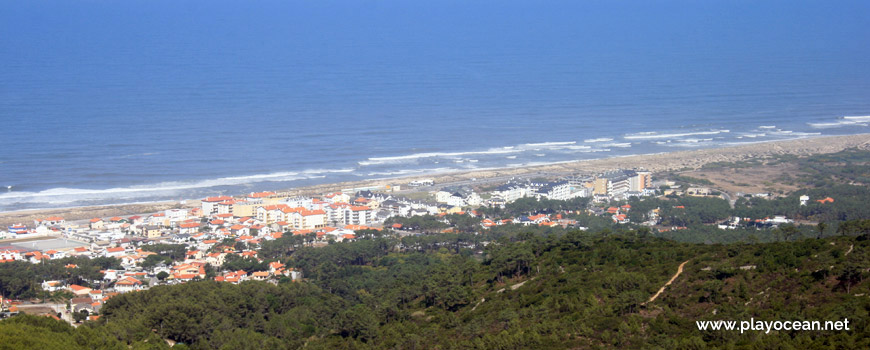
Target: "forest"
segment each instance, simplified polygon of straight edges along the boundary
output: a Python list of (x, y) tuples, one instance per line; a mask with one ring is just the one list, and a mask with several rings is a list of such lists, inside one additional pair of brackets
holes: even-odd
[[(444, 234), (407, 238), (373, 237), (316, 248), (304, 246), (273, 256), (307, 272), (305, 282), (282, 281), (278, 284), (250, 281), (238, 285), (209, 281), (155, 287), (146, 291), (124, 294), (108, 300), (100, 319), (74, 329), (61, 322), (32, 316), (19, 316), (0, 323), (0, 347), (59, 347), (72, 343), (84, 349), (168, 348), (166, 340), (176, 343), (175, 348), (211, 349), (300, 348), (328, 349), (341, 348), (455, 349), (600, 348), (696, 349), (701, 348), (867, 348), (870, 344), (866, 325), (870, 301), (867, 274), (870, 221), (854, 221), (845, 236), (756, 244), (689, 244), (660, 239), (635, 230), (590, 233), (574, 230), (547, 233), (542, 228), (530, 227), (522, 234), (481, 243), (471, 235)], [(751, 317), (768, 320), (821, 320), (850, 318), (854, 323), (852, 331), (747, 333), (696, 330), (694, 320), (742, 319)], [(675, 272), (678, 265), (687, 261), (683, 274), (655, 302), (646, 302)]]

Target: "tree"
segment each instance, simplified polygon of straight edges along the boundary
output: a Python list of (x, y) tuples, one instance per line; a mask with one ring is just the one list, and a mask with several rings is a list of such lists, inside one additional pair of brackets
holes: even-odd
[(817, 239), (821, 239), (823, 235), (826, 228), (827, 228), (827, 224), (824, 222), (819, 222), (817, 226), (818, 234)]
[(161, 281), (162, 281), (166, 279), (170, 275), (165, 271), (161, 271), (155, 276)]
[(81, 310), (81, 311), (73, 313), (73, 318), (75, 322), (79, 323), (86, 319), (89, 315), (89, 312), (86, 310)]
[(850, 293), (852, 287), (858, 284), (863, 280), (863, 276), (861, 267), (854, 264), (849, 264), (844, 268), (842, 273), (837, 277), (839, 284), (848, 293)]

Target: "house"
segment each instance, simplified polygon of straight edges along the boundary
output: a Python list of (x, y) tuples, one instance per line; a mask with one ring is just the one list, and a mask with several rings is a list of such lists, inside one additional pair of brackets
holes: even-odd
[(92, 290), (89, 293), (89, 295), (93, 301), (98, 301), (103, 299), (103, 292), (100, 290)]
[(263, 281), (269, 278), (271, 274), (267, 271), (258, 271), (253, 273), (252, 272), (251, 278), (258, 281)]
[(124, 247), (113, 247), (109, 248), (106, 248), (104, 254), (105, 257), (113, 257), (117, 258), (121, 256), (126, 255), (127, 253)]
[(95, 312), (99, 309), (93, 305), (94, 301), (89, 297), (75, 297), (77, 298), (72, 298), (69, 302), (73, 312), (79, 312), (83, 310), (86, 310), (91, 313)]
[(271, 262), (269, 265), (269, 272), (273, 274), (275, 274), (277, 270), (278, 271), (284, 268), (284, 264), (283, 264), (279, 262)]
[(196, 278), (205, 278), (205, 272), (203, 263), (186, 263), (188, 264), (183, 264), (172, 267), (172, 272), (169, 278), (177, 280), (186, 281), (192, 280)]
[(193, 222), (189, 223), (184, 223), (179, 225), (179, 232), (183, 234), (193, 234), (198, 232), (200, 225), (200, 224), (196, 222)]
[(250, 234), (250, 228), (246, 226), (238, 224), (230, 227), (230, 230), (231, 234), (239, 236), (245, 236)]
[(125, 277), (115, 283), (114, 288), (116, 292), (124, 293), (143, 289), (143, 283), (139, 280), (132, 277)]
[(105, 228), (104, 223), (104, 221), (100, 218), (94, 218), (89, 221), (89, 228), (93, 230), (102, 230)]
[(77, 247), (72, 250), (74, 251), (69, 252), (69, 255), (74, 256), (91, 256), (91, 251), (86, 247)]
[(50, 260), (50, 258), (39, 251), (33, 251), (25, 253), (25, 258), (29, 260), (32, 263), (36, 264), (41, 262), (44, 260)]
[(710, 188), (702, 187), (689, 187), (686, 191), (687, 194), (691, 196), (707, 196), (711, 195), (712, 192)]
[(238, 284), (239, 282), (247, 280), (248, 276), (246, 272), (242, 270), (240, 270), (233, 272), (228, 272), (221, 276), (216, 276), (214, 279), (219, 282), (230, 282), (228, 283)]
[(159, 226), (155, 225), (143, 225), (145, 226), (141, 226), (141, 228), (142, 236), (148, 238), (156, 238), (161, 236), (162, 232)]
[(76, 296), (89, 296), (89, 292), (91, 291), (91, 288), (89, 288), (74, 284), (69, 286), (66, 288)]
[(193, 250), (191, 251), (187, 251), (186, 254), (186, 260), (200, 260), (204, 258), (204, 254), (202, 251), (198, 250)]
[(56, 281), (45, 281), (41, 284), (42, 290), (50, 292), (54, 292), (63, 289), (62, 283), (59, 281), (54, 280)]
[(125, 272), (122, 270), (102, 270), (104, 271), (100, 271), (105, 274), (104, 275), (103, 280), (108, 281), (113, 281), (118, 279), (120, 275), (121, 275)]
[(630, 222), (629, 220), (625, 214), (616, 214), (618, 215), (613, 215), (612, 218), (614, 222), (620, 224), (624, 224)]
[(62, 252), (55, 250), (52, 249), (45, 252), (44, 255), (48, 256), (51, 259), (58, 259), (66, 257), (68, 255), (64, 252)]
[(56, 216), (51, 216), (53, 217), (48, 217), (44, 219), (38, 219), (34, 220), (35, 227), (36, 226), (52, 226), (61, 225), (65, 222), (64, 218)]
[(144, 218), (140, 216), (136, 215), (130, 217), (128, 217), (127, 220), (130, 223), (134, 225), (140, 225), (144, 223)]
[(223, 265), (224, 261), (225, 261), (226, 253), (222, 253), (214, 252), (215, 253), (210, 253), (206, 255), (205, 259), (207, 263), (213, 266), (219, 266)]

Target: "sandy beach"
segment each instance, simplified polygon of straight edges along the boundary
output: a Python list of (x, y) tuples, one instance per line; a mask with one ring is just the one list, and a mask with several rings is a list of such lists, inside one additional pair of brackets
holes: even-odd
[[(666, 153), (607, 158), (538, 166), (487, 170), (373, 180), (325, 184), (283, 190), (275, 189), (283, 194), (313, 195), (345, 189), (389, 185), (402, 185), (403, 189), (408, 188), (407, 183), (412, 180), (430, 178), (435, 180), (436, 184), (451, 183), (476, 179), (475, 183), (485, 183), (489, 181), (503, 181), (506, 177), (517, 176), (535, 176), (541, 174), (551, 176), (583, 173), (590, 174), (621, 168), (643, 168), (656, 173), (685, 169), (697, 169), (708, 163), (737, 161), (786, 154), (802, 156), (838, 152), (849, 148), (870, 149), (870, 133), (844, 136), (833, 136), (748, 144), (727, 147), (678, 151)], [(197, 200), (188, 200), (183, 204), (176, 202), (160, 202), (136, 204), (67, 208), (40, 210), (26, 210), (0, 213), (0, 225), (19, 223), (32, 224), (34, 219), (52, 216), (61, 216), (68, 220), (78, 220), (96, 217), (126, 216), (144, 213), (151, 213), (173, 208), (194, 207), (200, 206)]]

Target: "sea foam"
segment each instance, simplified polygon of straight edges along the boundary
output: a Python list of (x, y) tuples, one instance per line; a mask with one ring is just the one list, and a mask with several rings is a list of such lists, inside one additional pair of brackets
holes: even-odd
[(714, 135), (724, 133), (729, 133), (731, 130), (724, 129), (722, 130), (702, 131), (682, 133), (673, 133), (665, 134), (654, 132), (646, 132), (631, 134), (623, 136), (624, 139), (635, 140), (667, 139), (672, 138), (701, 135)]

